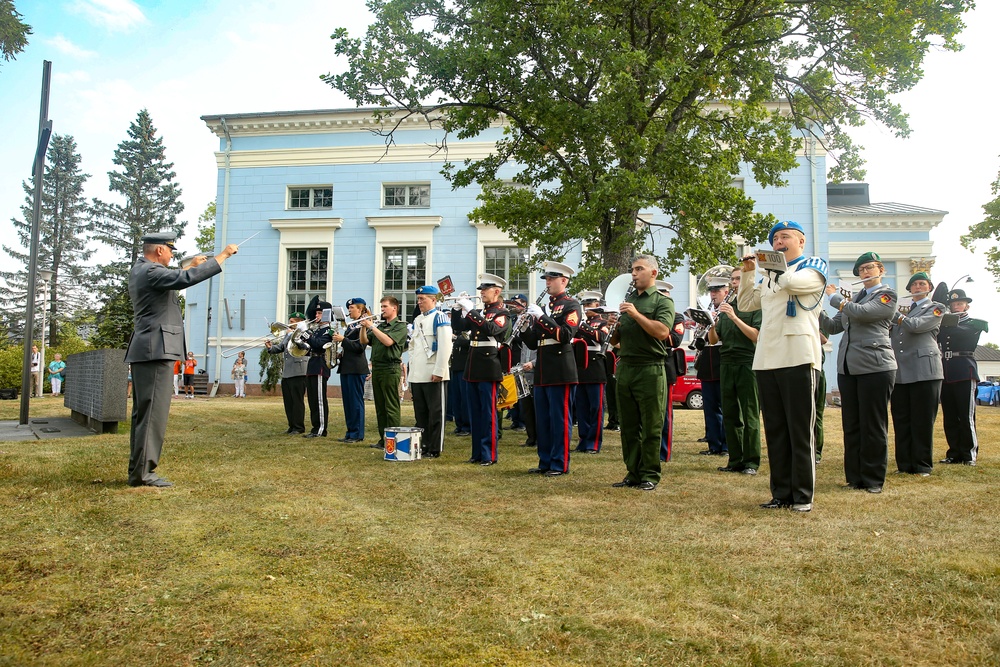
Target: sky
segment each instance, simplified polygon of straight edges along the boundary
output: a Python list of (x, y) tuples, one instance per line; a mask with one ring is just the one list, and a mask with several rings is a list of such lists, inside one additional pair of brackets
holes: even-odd
[[(34, 29), (28, 48), (12, 62), (0, 63), (0, 107), (5, 131), (0, 146), (0, 239), (9, 244), (13, 239), (12, 216), (21, 219), (22, 182), (29, 177), (36, 143), (43, 59), (53, 61), (49, 114), (55, 133), (74, 135), (88, 175), (87, 196), (109, 199), (107, 172), (113, 169), (113, 152), (142, 108), (148, 108), (182, 188), (189, 233), (177, 244), (181, 251), (193, 252), (197, 218), (216, 195), (218, 140), (200, 119), (202, 115), (286, 110), (347, 108), (355, 105), (318, 78), (343, 67), (328, 36), (340, 26), (359, 36), (371, 19), (362, 0), (215, 1), (169, 0), (16, 0), (17, 9)], [(986, 318), (1000, 311), (1000, 294), (982, 255), (963, 250), (958, 238), (983, 217), (982, 205), (992, 199), (991, 186), (1000, 171), (1000, 134), (992, 127), (1000, 97), (992, 75), (1000, 56), (1000, 1), (980, 0), (978, 8), (967, 15), (961, 53), (933, 50), (925, 60), (925, 77), (913, 90), (896, 98), (910, 115), (911, 137), (899, 140), (882, 128), (867, 126), (851, 133), (864, 148), (872, 202), (901, 202), (950, 212), (932, 234), (936, 259), (932, 278), (950, 283), (969, 273), (975, 282), (963, 286), (973, 299), (972, 314)], [(982, 340), (1000, 343), (1000, 317)], [(10, 258), (3, 254), (0, 266), (12, 269)]]

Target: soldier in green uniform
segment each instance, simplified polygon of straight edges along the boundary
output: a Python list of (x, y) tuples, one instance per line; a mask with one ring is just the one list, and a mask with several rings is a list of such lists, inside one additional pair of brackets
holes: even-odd
[(372, 386), (380, 441), (370, 446), (374, 448), (385, 448), (385, 427), (397, 427), (401, 425), (399, 386), (401, 378), (401, 358), (406, 345), (407, 325), (398, 317), (399, 301), (394, 297), (388, 296), (382, 298), (380, 302), (382, 322), (376, 327), (372, 320), (363, 320), (359, 340), (362, 345), (372, 345)]
[(625, 478), (613, 487), (632, 487), (647, 491), (654, 491), (661, 477), (660, 440), (667, 396), (666, 359), (670, 352), (669, 339), (675, 313), (672, 300), (658, 292), (655, 285), (658, 269), (655, 259), (648, 255), (640, 255), (633, 261), (631, 273), (635, 290), (620, 306), (621, 318), (612, 338), (612, 344), (620, 343), (618, 371), (617, 400), (621, 424), (623, 459), (628, 470)]
[(756, 380), (752, 367), (762, 316), (761, 311), (742, 312), (735, 305), (735, 296), (738, 292), (742, 272), (737, 268), (732, 271), (730, 282), (730, 297), (718, 307), (720, 315), (715, 325), (708, 332), (709, 343), (713, 345), (720, 341), (722, 414), (729, 452), (728, 465), (717, 468), (721, 472), (734, 472), (755, 476), (760, 464), (761, 454), (759, 404)]

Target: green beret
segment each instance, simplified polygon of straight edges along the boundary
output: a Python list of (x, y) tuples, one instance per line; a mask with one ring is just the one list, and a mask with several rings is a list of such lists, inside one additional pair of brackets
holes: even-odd
[(859, 270), (862, 265), (873, 262), (881, 262), (881, 258), (877, 253), (869, 251), (863, 254), (856, 260), (853, 271), (853, 275), (859, 276)]
[(906, 290), (910, 291), (912, 285), (915, 281), (920, 280), (924, 280), (928, 282), (933, 288), (933, 283), (928, 273), (924, 271), (920, 271), (912, 275), (911, 277), (906, 285)]

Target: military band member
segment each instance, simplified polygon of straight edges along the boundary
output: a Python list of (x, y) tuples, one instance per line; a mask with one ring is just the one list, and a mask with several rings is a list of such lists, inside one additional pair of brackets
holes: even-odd
[(597, 291), (585, 291), (578, 296), (586, 316), (579, 327), (574, 343), (577, 347), (578, 377), (579, 382), (576, 392), (576, 417), (579, 439), (576, 451), (596, 454), (600, 452), (602, 443), (604, 413), (605, 409), (606, 369), (601, 353), (602, 346), (609, 334), (606, 322), (599, 311), (602, 294)]
[[(761, 460), (759, 399), (752, 365), (761, 322), (761, 311), (742, 312), (733, 299), (728, 297), (719, 307), (719, 316), (715, 325), (709, 332), (709, 343), (721, 342), (720, 353), (720, 373), (721, 406), (729, 453), (728, 465), (717, 468), (721, 472), (733, 472), (756, 476)], [(740, 270), (736, 267), (730, 275), (730, 295), (737, 294), (742, 277)]]
[(569, 473), (572, 435), (572, 426), (578, 377), (572, 346), (582, 319), (582, 310), (579, 302), (567, 293), (566, 288), (574, 271), (564, 264), (548, 260), (541, 265), (549, 300), (545, 312), (533, 304), (528, 309), (535, 319), (522, 337), (529, 348), (537, 350), (533, 385), (536, 425), (536, 437), (539, 465), (529, 471), (553, 477)]
[(356, 320), (371, 315), (365, 300), (359, 296), (347, 300), (345, 305), (348, 311), (348, 317), (352, 320), (343, 333), (333, 333), (333, 340), (340, 345), (340, 358), (337, 368), (340, 379), (343, 409), (344, 409), (346, 433), (341, 442), (350, 443), (363, 442), (365, 438), (365, 411), (364, 392), (365, 382), (370, 372), (366, 353), (367, 347), (360, 342), (361, 323)]
[(413, 333), (410, 339), (409, 354), (409, 371), (408, 378), (412, 396), (416, 426), (423, 429), (422, 446), (424, 457), (439, 458), (443, 448), (447, 390), (449, 382), (449, 370), (448, 366), (452, 344), (452, 331), (450, 318), (436, 307), (440, 291), (436, 286), (426, 285), (416, 289), (416, 299), (420, 312), (413, 322)]
[[(703, 399), (703, 412), (707, 444), (707, 449), (699, 452), (701, 455), (728, 456), (729, 452), (723, 420), (721, 389), (721, 347), (717, 337), (714, 343), (708, 339), (708, 330), (704, 337), (694, 341), (699, 351), (695, 364), (697, 376), (701, 383)], [(721, 306), (729, 291), (729, 281), (721, 277), (709, 279), (708, 287), (710, 300), (710, 308), (714, 313)]]
[(929, 476), (933, 467), (933, 433), (940, 399), (943, 376), (941, 353), (937, 340), (946, 306), (929, 298), (934, 288), (927, 272), (917, 272), (909, 279), (906, 288), (914, 300), (907, 313), (897, 312), (894, 317), (890, 335), (897, 366), (896, 380), (891, 397), (891, 410), (895, 441), (895, 457), (898, 472)]
[(371, 345), (372, 381), (373, 399), (375, 406), (380, 440), (370, 447), (384, 449), (385, 445), (385, 428), (390, 427), (397, 427), (401, 426), (400, 403), (401, 360), (407, 337), (407, 325), (399, 316), (399, 301), (395, 297), (385, 296), (380, 301), (381, 322), (377, 325), (370, 319), (362, 321), (359, 339), (361, 345)]
[[(450, 364), (449, 398), (455, 425), (454, 434), (460, 436), (469, 436), (471, 432), (471, 425), (468, 384), (465, 378), (465, 369), (467, 365), (470, 349), (469, 332), (465, 331), (459, 334), (454, 333), (454, 324), (462, 315), (463, 310), (462, 306), (457, 306), (451, 310), (451, 321), (453, 325), (453, 343)], [(472, 310), (470, 301), (468, 309)]]
[(826, 287), (831, 306), (839, 310), (832, 318), (823, 313), (820, 322), (821, 329), (832, 334), (843, 333), (837, 363), (844, 436), (844, 466), (847, 485), (871, 493), (881, 493), (885, 481), (888, 446), (888, 404), (896, 378), (896, 363), (889, 335), (890, 324), (897, 311), (897, 294), (881, 281), (886, 271), (878, 254), (868, 251), (857, 258), (852, 272), (863, 279), (863, 288), (850, 300), (844, 298), (833, 284)]
[(622, 453), (627, 472), (623, 480), (611, 486), (636, 488), (645, 491), (655, 491), (661, 476), (660, 442), (668, 392), (665, 366), (670, 350), (669, 340), (675, 315), (673, 301), (657, 291), (655, 283), (659, 268), (654, 257), (640, 254), (632, 263), (634, 293), (619, 306), (620, 321), (611, 339), (611, 343), (620, 343), (619, 354), (617, 395), (621, 424)]
[(199, 254), (184, 271), (167, 268), (173, 257), (175, 234), (171, 232), (157, 232), (142, 237), (142, 255), (131, 269), (128, 286), (134, 317), (134, 328), (124, 359), (130, 366), (134, 389), (128, 473), (128, 485), (133, 486), (169, 487), (173, 484), (155, 473), (163, 445), (171, 401), (172, 368), (175, 361), (183, 360), (186, 356), (183, 320), (176, 291), (199, 283), (221, 272), (223, 262), (238, 251), (235, 244), (228, 245), (211, 259)]
[(464, 378), (468, 382), (472, 445), (471, 456), (468, 462), (486, 466), (496, 464), (498, 454), (497, 445), (499, 427), (497, 405), (497, 389), (504, 373), (510, 369), (510, 352), (502, 343), (508, 339), (512, 322), (501, 297), (502, 290), (506, 287), (506, 280), (492, 274), (481, 273), (478, 288), (484, 305), (482, 309), (470, 309), (466, 312), (452, 313), (452, 329), (458, 333), (468, 331), (470, 335), (470, 350)]
[[(667, 392), (664, 421), (661, 432), (660, 455), (661, 462), (667, 462), (671, 460), (672, 454), (673, 410), (672, 389), (678, 378), (687, 373), (687, 365), (685, 353), (680, 347), (685, 330), (683, 313), (676, 313), (676, 306), (672, 330), (667, 341), (670, 348), (665, 364), (667, 381)], [(668, 298), (673, 303), (671, 292), (674, 286), (670, 282), (663, 280), (656, 280), (654, 284), (658, 292)]]
[(307, 375), (308, 356), (295, 356), (291, 351), (294, 345), (293, 338), (296, 333), (296, 326), (305, 320), (304, 313), (296, 311), (289, 319), (290, 328), (279, 344), (266, 340), (264, 344), (269, 354), (282, 354), (283, 364), (281, 379), (282, 399), (288, 427), (285, 434), (305, 434), (304, 422), (305, 414), (305, 398), (307, 387)]
[(944, 378), (941, 393), (941, 405), (948, 448), (946, 456), (940, 463), (975, 466), (978, 458), (978, 441), (975, 423), (976, 387), (979, 380), (977, 363), (974, 356), (980, 335), (988, 330), (988, 323), (984, 320), (969, 317), (969, 306), (972, 301), (962, 289), (953, 289), (948, 295), (948, 305), (952, 313), (960, 316), (958, 324), (951, 326), (942, 326), (938, 339), (942, 351)]
[(320, 325), (295, 337), (295, 344), (309, 352), (307, 367), (307, 396), (310, 409), (311, 431), (303, 436), (307, 438), (328, 437), (329, 413), (327, 393), (327, 385), (330, 375), (330, 367), (327, 360), (327, 351), (332, 344), (332, 336), (330, 328), (330, 311), (331, 305), (315, 296), (305, 310), (307, 320), (312, 326)]
[[(527, 438), (520, 446), (536, 448), (537, 444), (536, 422), (534, 408), (534, 400), (531, 392), (519, 398), (517, 404), (518, 418)], [(523, 343), (522, 332), (514, 332), (510, 345), (513, 364), (520, 365), (526, 381), (530, 384), (533, 375), (534, 363), (538, 353)], [(518, 294), (506, 303), (515, 323), (521, 315), (526, 313), (528, 305), (528, 298), (523, 294)]]
[(772, 499), (760, 506), (766, 509), (789, 508), (802, 512), (811, 512), (815, 486), (815, 450), (814, 445), (815, 389), (821, 365), (821, 352), (818, 315), (826, 281), (827, 262), (819, 257), (806, 257), (804, 251), (806, 238), (802, 225), (793, 221), (783, 221), (772, 227), (768, 240), (774, 250), (783, 254), (788, 268), (784, 273), (765, 271), (760, 281), (756, 279), (756, 256), (743, 258), (737, 308), (744, 312), (761, 311), (761, 324), (753, 365), (757, 381), (771, 473), (770, 484)]
[[(605, 358), (606, 375), (607, 379), (606, 388), (607, 416), (607, 423), (604, 430), (618, 432), (620, 428), (617, 406), (617, 386), (616, 382), (617, 362), (617, 347), (609, 346)], [(605, 313), (609, 329), (615, 325), (619, 315), (616, 304), (608, 304)]]

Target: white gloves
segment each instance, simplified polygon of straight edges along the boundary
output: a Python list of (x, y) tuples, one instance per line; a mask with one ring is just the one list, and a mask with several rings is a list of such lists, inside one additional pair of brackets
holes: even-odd
[(531, 315), (535, 317), (540, 317), (544, 315), (544, 313), (540, 307), (536, 304), (532, 304), (527, 307), (526, 312)]
[(463, 316), (467, 316), (467, 314), (475, 307), (471, 299), (464, 298), (457, 301), (457, 305), (461, 307), (462, 309)]

